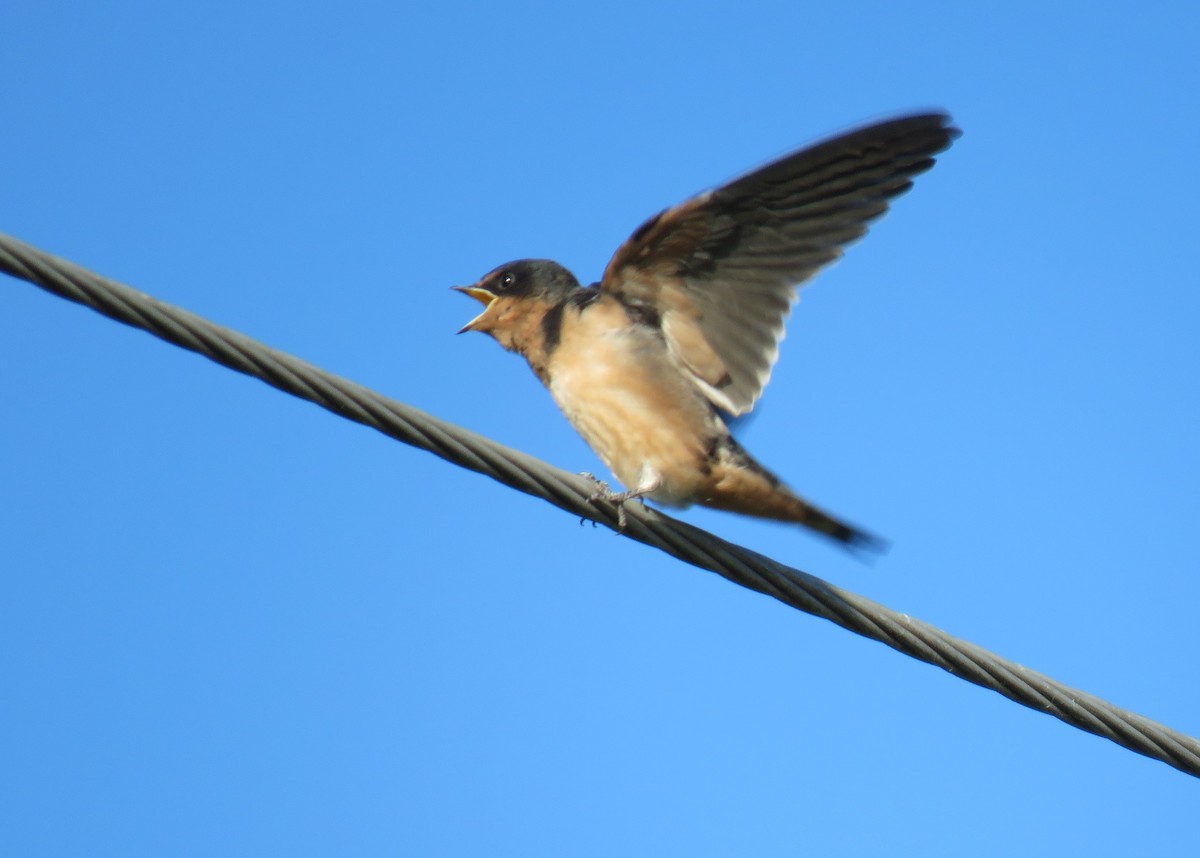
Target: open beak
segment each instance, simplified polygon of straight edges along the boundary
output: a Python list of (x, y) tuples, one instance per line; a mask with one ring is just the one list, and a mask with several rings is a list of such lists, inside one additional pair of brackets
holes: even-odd
[(497, 296), (488, 290), (475, 286), (453, 286), (452, 289), (463, 293), (475, 299), (484, 305), (484, 312), (472, 319), (457, 332), (459, 334), (472, 330), (474, 325), (480, 320), (488, 308)]

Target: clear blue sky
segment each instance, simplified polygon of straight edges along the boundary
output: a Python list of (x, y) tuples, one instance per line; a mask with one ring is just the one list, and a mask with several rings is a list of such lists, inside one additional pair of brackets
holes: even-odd
[[(965, 135), (874, 232), (805, 292), (746, 446), (804, 494), (892, 539), (893, 551), (871, 568), (796, 529), (692, 510), (684, 518), (1191, 734), (1200, 734), (1197, 529), (1200, 470), (1200, 291), (1195, 262), (1200, 28), (1193, 3), (948, 3), (550, 4), (304, 4), (21, 2), (4, 12), (1, 230), (573, 471), (600, 468), (522, 362), (482, 336), (453, 336), (476, 307), (447, 288), (521, 255), (557, 258), (589, 282), (643, 217), (790, 149), (860, 122), (926, 106), (950, 109)], [(1199, 784), (1182, 774), (605, 531), (7, 277), (0, 281), (0, 539), (0, 853), (17, 856), (419, 855), (1176, 854), (1194, 843)]]

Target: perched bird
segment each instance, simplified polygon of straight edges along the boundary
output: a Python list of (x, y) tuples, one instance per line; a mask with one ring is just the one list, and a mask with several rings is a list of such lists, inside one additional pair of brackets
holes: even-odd
[(458, 332), (481, 331), (524, 357), (575, 428), (628, 491), (615, 494), (604, 486), (593, 499), (617, 502), (623, 527), (625, 501), (645, 497), (668, 507), (705, 506), (803, 525), (851, 547), (881, 548), (881, 541), (801, 499), (751, 456), (730, 433), (724, 414), (735, 417), (751, 410), (769, 379), (796, 289), (832, 262), (886, 210), (959, 134), (946, 115), (933, 113), (903, 117), (855, 130), (798, 151), (720, 187), (669, 208), (642, 224), (614, 254), (598, 283), (584, 289), (566, 268), (549, 260), (517, 260), (494, 269), (471, 286), (453, 287), (481, 302), (486, 308)]

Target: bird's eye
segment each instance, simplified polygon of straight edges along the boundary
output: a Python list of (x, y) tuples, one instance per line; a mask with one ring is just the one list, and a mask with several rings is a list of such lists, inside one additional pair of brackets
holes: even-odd
[(499, 279), (498, 285), (501, 290), (510, 288), (516, 284), (516, 276), (511, 272), (505, 272)]

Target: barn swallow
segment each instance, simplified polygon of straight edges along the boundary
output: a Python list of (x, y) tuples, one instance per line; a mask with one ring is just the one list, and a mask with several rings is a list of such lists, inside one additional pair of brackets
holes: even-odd
[(943, 113), (908, 116), (860, 128), (801, 150), (659, 213), (638, 227), (611, 258), (600, 281), (584, 289), (572, 273), (552, 260), (524, 259), (497, 267), (471, 286), (453, 287), (484, 304), (485, 309), (458, 332), (481, 331), (524, 357), (571, 423), (628, 491), (616, 493), (604, 487), (592, 499), (616, 502), (622, 527), (625, 501), (647, 498), (668, 507), (700, 505), (804, 525), (847, 546), (881, 550), (884, 542), (801, 499), (748, 453), (731, 434), (726, 419), (750, 412), (768, 381), (798, 287), (841, 256), (844, 247), (860, 237), (960, 133)]

